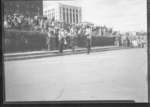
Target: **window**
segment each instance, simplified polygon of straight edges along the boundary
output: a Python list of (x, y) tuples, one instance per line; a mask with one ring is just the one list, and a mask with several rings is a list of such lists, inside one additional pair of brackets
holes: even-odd
[(68, 12), (68, 7), (67, 10), (67, 23), (69, 22), (68, 19), (69, 21)]
[(78, 24), (78, 14), (76, 14), (76, 21)]
[(63, 7), (63, 21), (65, 21), (65, 9)]
[(75, 13), (73, 9), (73, 23), (75, 23)]
[(70, 8), (70, 23), (72, 23), (72, 10)]
[(60, 16), (62, 14), (61, 7), (60, 9)]
[(78, 10), (76, 10), (76, 13), (78, 13)]

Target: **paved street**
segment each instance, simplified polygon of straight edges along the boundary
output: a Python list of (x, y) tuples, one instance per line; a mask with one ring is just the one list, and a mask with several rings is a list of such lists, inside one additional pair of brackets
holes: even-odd
[(70, 55), (66, 56), (48, 57), (41, 58), (37, 59), (33, 59), (13, 61), (7, 61), (3, 64), (5, 64), (6, 100), (9, 101), (44, 101), (77, 100), (134, 100), (138, 102), (147, 102), (148, 98), (147, 79), (147, 54), (146, 49), (121, 49), (123, 50), (118, 50), (102, 52), (97, 52), (89, 54), (90, 55), (84, 54)]

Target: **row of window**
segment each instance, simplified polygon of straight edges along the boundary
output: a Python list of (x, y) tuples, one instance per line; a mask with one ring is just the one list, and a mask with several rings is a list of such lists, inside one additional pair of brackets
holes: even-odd
[[(79, 18), (78, 14), (73, 14), (69, 13), (71, 14), (67, 13), (66, 14), (65, 16), (65, 12), (63, 12), (63, 20), (65, 21), (66, 19), (67, 23), (69, 23), (69, 19), (70, 19), (70, 23), (78, 23), (79, 22), (78, 19)], [(76, 17), (76, 18), (75, 19), (75, 17)]]
[(51, 10), (49, 10), (45, 11), (45, 15), (46, 14), (54, 13), (55, 10), (53, 9)]
[(55, 13), (51, 13), (53, 14), (48, 14), (48, 17), (52, 18), (50, 19), (55, 18)]
[(45, 11), (45, 15), (49, 17), (50, 18), (55, 18), (55, 11), (56, 10), (53, 9)]
[(74, 12), (78, 13), (79, 11), (76, 9), (63, 8), (62, 10), (64, 11), (68, 11), (66, 12), (70, 11), (71, 12), (69, 13)]
[[(60, 8), (60, 15), (62, 16), (62, 20), (68, 23), (79, 23), (79, 14), (80, 14), (78, 10), (76, 9)], [(49, 10), (45, 11), (45, 15), (50, 17), (51, 18), (55, 17), (55, 10), (53, 9), (51, 10)], [(70, 9), (70, 13), (69, 11)]]
[[(78, 14), (78, 10), (76, 9), (71, 9), (65, 8), (67, 9), (63, 8), (64, 9), (60, 8), (60, 13), (63, 13), (63, 18), (64, 22), (66, 19), (67, 23), (77, 23), (79, 22), (78, 18), (79, 18)], [(70, 9), (70, 14), (69, 12)], [(75, 13), (76, 10), (76, 14)], [(70, 22), (69, 21), (70, 18)], [(63, 9), (63, 12), (62, 11)], [(66, 10), (66, 11), (65, 12), (65, 10)], [(65, 14), (66, 14), (66, 15), (65, 16)], [(75, 17), (76, 16), (76, 19)]]

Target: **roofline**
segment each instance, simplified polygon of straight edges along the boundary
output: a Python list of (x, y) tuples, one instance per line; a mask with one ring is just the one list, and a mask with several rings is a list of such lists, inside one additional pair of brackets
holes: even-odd
[(69, 6), (77, 8), (81, 8), (81, 6), (76, 6), (68, 4), (58, 3), (60, 5), (65, 6)]

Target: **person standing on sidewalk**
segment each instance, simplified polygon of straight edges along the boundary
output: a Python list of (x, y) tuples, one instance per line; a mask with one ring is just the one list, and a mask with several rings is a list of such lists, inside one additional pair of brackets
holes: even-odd
[(86, 32), (87, 44), (87, 53), (89, 54), (91, 50), (92, 35), (91, 36), (92, 33), (91, 28), (89, 26), (86, 28)]

